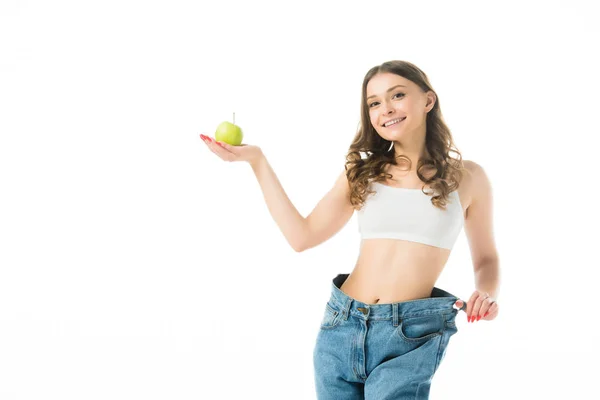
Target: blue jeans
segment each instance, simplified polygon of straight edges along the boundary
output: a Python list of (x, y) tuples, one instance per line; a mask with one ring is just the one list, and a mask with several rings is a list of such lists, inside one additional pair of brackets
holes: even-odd
[[(417, 400), (429, 398), (431, 380), (444, 357), (451, 336), (458, 332), (454, 319), (459, 311), (452, 306), (459, 298), (435, 286), (429, 298), (386, 304), (366, 304), (352, 298), (339, 289), (350, 274), (339, 274), (332, 282), (332, 294), (326, 305), (313, 354), (315, 381), (318, 400)], [(461, 310), (467, 307), (465, 301)]]

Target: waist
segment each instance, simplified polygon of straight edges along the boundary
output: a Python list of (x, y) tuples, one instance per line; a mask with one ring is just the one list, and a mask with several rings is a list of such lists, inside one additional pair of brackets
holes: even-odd
[(363, 302), (347, 294), (340, 289), (344, 285), (350, 274), (339, 274), (332, 280), (332, 289), (330, 301), (334, 303), (339, 307), (338, 309), (346, 308), (353, 314), (360, 316), (365, 310), (369, 310), (369, 316), (383, 319), (387, 319), (394, 315), (394, 309), (396, 309), (398, 315), (406, 317), (412, 315), (427, 313), (434, 311), (451, 311), (455, 302), (459, 298), (440, 288), (434, 286), (426, 297), (422, 298), (389, 303), (377, 304), (371, 304)]
[(449, 256), (449, 251), (419, 244), (394, 240), (373, 240), (364, 243), (353, 271), (349, 278), (344, 284), (343, 291), (355, 298), (370, 304), (389, 303), (427, 297), (430, 293), (443, 269)]

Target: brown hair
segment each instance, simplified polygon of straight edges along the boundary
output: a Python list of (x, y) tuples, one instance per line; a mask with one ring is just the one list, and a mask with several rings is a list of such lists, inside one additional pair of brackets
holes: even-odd
[[(346, 158), (345, 169), (350, 188), (350, 201), (356, 210), (360, 210), (368, 194), (376, 193), (368, 190), (371, 181), (382, 182), (393, 176), (383, 170), (388, 165), (398, 165), (396, 159), (403, 158), (411, 162), (405, 155), (396, 156), (392, 146), (393, 142), (385, 139), (379, 135), (371, 124), (368, 105), (366, 99), (366, 90), (368, 82), (378, 73), (393, 73), (413, 82), (425, 92), (433, 91), (437, 98), (433, 108), (429, 111), (426, 117), (426, 150), (429, 156), (420, 159), (416, 169), (418, 178), (433, 189), (433, 193), (424, 193), (430, 195), (437, 193), (431, 200), (432, 204), (441, 209), (445, 210), (450, 193), (457, 189), (465, 171), (461, 154), (455, 147), (450, 130), (443, 119), (439, 98), (433, 90), (425, 73), (411, 63), (404, 61), (389, 61), (369, 69), (363, 80), (361, 102), (361, 121), (357, 132), (349, 148)], [(450, 151), (458, 154), (456, 159), (449, 156)], [(435, 172), (423, 175), (424, 171)], [(365, 159), (361, 158), (361, 153), (366, 155)]]

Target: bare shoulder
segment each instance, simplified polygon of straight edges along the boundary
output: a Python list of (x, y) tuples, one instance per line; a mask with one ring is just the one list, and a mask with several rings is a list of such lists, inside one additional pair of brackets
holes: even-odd
[(467, 172), (467, 175), (470, 177), (474, 174), (477, 169), (482, 167), (479, 164), (474, 161), (470, 160), (463, 160), (463, 164)]
[(464, 187), (464, 195), (468, 205), (471, 204), (479, 198), (490, 195), (491, 189), (491, 185), (485, 170), (482, 165), (472, 160), (463, 160), (463, 162), (466, 172), (463, 177)]
[(471, 160), (464, 160), (463, 162), (465, 167), (467, 171), (467, 174), (473, 183), (477, 185), (482, 184), (488, 184), (489, 182), (486, 172), (483, 167), (479, 164)]

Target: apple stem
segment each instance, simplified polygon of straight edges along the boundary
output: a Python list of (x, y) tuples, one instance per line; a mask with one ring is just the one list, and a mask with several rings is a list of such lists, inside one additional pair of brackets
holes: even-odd
[(235, 126), (235, 112), (233, 112), (233, 123)]

